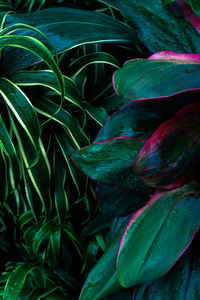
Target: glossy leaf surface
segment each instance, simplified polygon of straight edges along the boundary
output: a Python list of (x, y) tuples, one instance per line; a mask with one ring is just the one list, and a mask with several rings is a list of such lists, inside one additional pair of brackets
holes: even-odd
[(90, 272), (82, 289), (80, 297), (80, 300), (92, 300), (90, 299), (98, 300), (121, 289), (121, 288), (118, 282), (116, 268), (116, 261), (117, 253), (122, 235), (127, 225), (130, 218), (126, 218), (120, 227), (113, 241), (108, 248), (104, 254)]
[(151, 1), (140, 0), (139, 2), (136, 0), (118, 0), (118, 8), (122, 14), (136, 30), (142, 42), (148, 47), (151, 52), (156, 52), (161, 51), (165, 49), (172, 51), (184, 53), (199, 53), (200, 47), (199, 40), (199, 36), (195, 29), (189, 24), (185, 21), (179, 18), (175, 17), (169, 9), (164, 4), (162, 0), (149, 0)]
[(200, 54), (182, 54), (169, 51), (163, 51), (155, 54), (146, 59), (134, 59), (125, 63), (123, 67), (114, 73), (113, 80), (114, 88), (118, 95), (123, 96), (131, 100), (140, 99), (144, 99), (164, 97), (170, 96), (188, 90), (200, 89)]
[(147, 101), (135, 101), (123, 107), (118, 111), (112, 114), (107, 120), (104, 125), (100, 130), (94, 142), (98, 142), (104, 140), (121, 136), (146, 139), (150, 137), (153, 132), (161, 123), (165, 121), (170, 114), (167, 110), (167, 108), (163, 101), (155, 100)]
[[(51, 42), (59, 53), (63, 52), (83, 44), (103, 42), (125, 42), (132, 43), (137, 39), (134, 33), (128, 26), (101, 14), (89, 11), (63, 7), (61, 8), (50, 8), (28, 14), (21, 14), (9, 15), (6, 20), (6, 26), (10, 26), (17, 23), (24, 23), (35, 27), (41, 31)], [(7, 49), (3, 58), (2, 67), (5, 73), (12, 73), (16, 70), (29, 66), (39, 61), (39, 59), (26, 52), (22, 52), (22, 50), (14, 49)], [(27, 35), (34, 35), (36, 34), (24, 31), (20, 34)], [(6, 67), (9, 61), (9, 69)], [(39, 39), (38, 35), (36, 35)]]
[(192, 167), (192, 163), (198, 148), (198, 138), (200, 134), (200, 126), (199, 122), (200, 112), (200, 106), (197, 102), (180, 109), (173, 118), (160, 125), (150, 138), (148, 139), (133, 166), (133, 171), (150, 186), (165, 186), (172, 183), (175, 184), (175, 182), (185, 176), (190, 167)]
[(159, 279), (155, 280), (150, 283), (145, 283), (140, 285), (135, 288), (133, 300), (142, 300), (147, 298), (147, 296), (155, 300), (165, 299), (174, 300), (189, 300), (191, 299), (198, 300), (200, 295), (200, 274), (199, 243), (199, 232), (195, 237), (194, 241), (190, 247), (183, 255), (173, 268), (165, 275)]
[(117, 267), (118, 277), (121, 285), (125, 287), (129, 287), (139, 283), (146, 282), (159, 278), (167, 272), (181, 256), (190, 244), (200, 225), (199, 208), (200, 210), (200, 198), (198, 192), (198, 184), (190, 183), (180, 188), (169, 192), (160, 193), (156, 195), (140, 210), (133, 215), (125, 231), (120, 245), (117, 262)]
[(139, 152), (144, 145), (144, 141), (128, 138), (117, 138), (92, 144), (77, 151), (72, 154), (72, 158), (73, 160), (83, 172), (93, 179), (105, 184), (111, 185), (115, 185), (124, 187), (129, 188), (139, 188), (139, 181), (135, 177), (132, 171), (131, 166), (134, 161), (137, 157)]

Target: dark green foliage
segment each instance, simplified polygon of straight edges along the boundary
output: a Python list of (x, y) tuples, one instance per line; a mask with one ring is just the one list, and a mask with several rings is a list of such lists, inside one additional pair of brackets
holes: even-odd
[[(198, 30), (200, 22), (198, 1), (171, 1), (87, 0), (54, 1), (46, 0), (1, 0), (0, 5), (0, 71), (0, 234), (0, 299), (7, 300), (64, 299), (99, 300), (158, 299), (181, 300), (199, 299), (199, 234), (194, 238), (199, 226), (199, 185), (200, 181), (198, 167), (199, 133), (199, 91), (200, 47)], [(189, 248), (173, 269), (169, 270), (189, 246)], [(184, 10), (190, 9), (190, 21)]]

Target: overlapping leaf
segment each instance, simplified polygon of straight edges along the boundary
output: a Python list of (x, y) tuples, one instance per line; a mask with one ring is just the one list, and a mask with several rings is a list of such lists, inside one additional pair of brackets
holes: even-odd
[(39, 123), (37, 115), (34, 108), (25, 94), (15, 85), (6, 78), (0, 78), (0, 92), (9, 110), (15, 118), (15, 121), (18, 125), (23, 130), (24, 134), (30, 142), (30, 146), (32, 149), (32, 155), (27, 162), (27, 167), (31, 166), (38, 158), (38, 154), (37, 152), (40, 133)]
[(143, 140), (139, 140), (130, 138), (116, 138), (105, 141), (103, 141), (96, 143), (92, 144), (77, 151), (72, 154), (72, 158), (74, 162), (78, 165), (81, 170), (93, 179), (105, 184), (112, 185), (120, 186), (126, 188), (139, 190), (144, 187), (143, 185), (137, 177), (135, 177), (131, 167), (138, 155), (145, 142)]
[(143, 300), (146, 296), (151, 297), (156, 300), (165, 299), (172, 299), (176, 300), (183, 299), (189, 300), (193, 298), (193, 299), (197, 300), (200, 295), (200, 287), (199, 283), (200, 279), (199, 264), (200, 264), (199, 253), (199, 249), (198, 240), (199, 236), (197, 233), (196, 243), (192, 244), (190, 248), (184, 254), (172, 269), (171, 271), (161, 278), (150, 283), (145, 283), (140, 285), (135, 288), (133, 300)]
[(181, 181), (187, 174), (189, 167), (192, 167), (192, 162), (198, 150), (198, 140), (200, 133), (200, 125), (199, 121), (200, 113), (200, 103), (194, 103), (179, 110), (173, 118), (160, 125), (150, 138), (148, 139), (133, 166), (133, 171), (150, 186), (165, 186), (171, 184), (175, 187), (179, 180)]
[(100, 184), (97, 186), (96, 193), (98, 202), (98, 206), (101, 212), (106, 215), (111, 216), (123, 216), (131, 213), (137, 210), (143, 206), (147, 201), (148, 200), (148, 196), (142, 193), (137, 192), (120, 188), (108, 186), (106, 185)]
[[(117, 42), (115, 43), (123, 42), (134, 43), (137, 39), (135, 33), (126, 25), (111, 18), (91, 11), (81, 10), (63, 7), (61, 8), (52, 8), (46, 9), (29, 14), (23, 14), (9, 15), (6, 21), (6, 26), (10, 26), (17, 23), (25, 23), (37, 28), (52, 42), (57, 52), (62, 52), (83, 44), (105, 42)], [(29, 66), (39, 61), (39, 59), (26, 52), (26, 54), (21, 51), (23, 50), (13, 49), (7, 49), (3, 58), (2, 67), (5, 73), (12, 73), (16, 70)], [(23, 35), (35, 35), (29, 32), (28, 34), (24, 30)], [(7, 68), (9, 61), (9, 69)]]
[(112, 114), (110, 118), (108, 118), (104, 125), (100, 130), (97, 136), (93, 142), (97, 142), (108, 139), (121, 136), (144, 139), (149, 137), (157, 127), (169, 117), (170, 113), (167, 111), (166, 106), (163, 102), (158, 100), (154, 101), (135, 101), (123, 107), (118, 111)]
[(161, 51), (165, 49), (172, 51), (184, 53), (199, 53), (200, 49), (199, 38), (198, 34), (193, 27), (184, 20), (181, 19), (174, 16), (170, 10), (164, 4), (162, 0), (149, 0), (151, 1), (140, 0), (139, 2), (135, 0), (118, 0), (118, 8), (122, 14), (136, 30), (142, 42), (148, 47), (151, 52), (156, 52)]
[[(59, 94), (60, 94), (59, 86), (56, 77), (55, 73), (49, 70), (41, 70), (37, 71), (21, 71), (16, 73), (10, 77), (10, 80), (18, 86), (40, 86), (40, 85), (51, 89), (55, 91)], [(70, 77), (63, 76), (64, 80), (65, 88), (65, 99), (72, 103), (80, 108), (81, 108), (79, 101), (80, 97), (80, 94), (72, 79), (68, 78)]]
[(123, 221), (114, 239), (104, 254), (90, 272), (82, 289), (80, 297), (80, 300), (89, 300), (93, 299), (95, 300), (99, 300), (121, 289), (121, 287), (118, 281), (116, 269), (116, 262), (117, 252), (119, 248), (121, 238), (130, 218), (126, 217)]
[[(11, 178), (12, 182), (11, 181), (12, 188), (14, 188), (19, 184), (21, 177), (21, 173), (22, 173), (19, 159), (14, 145), (8, 132), (6, 128), (6, 126), (1, 116), (0, 117), (0, 146), (1, 148), (8, 157), (9, 159), (10, 170), (11, 174)], [(2, 153), (1, 155), (2, 163), (6, 164), (5, 158), (2, 157), (4, 157)], [(2, 165), (2, 172), (3, 170), (4, 169)], [(1, 181), (4, 182), (4, 180)]]
[(114, 73), (113, 80), (114, 87), (118, 95), (123, 96), (131, 100), (138, 99), (144, 99), (165, 97), (185, 91), (197, 89), (200, 89), (199, 79), (200, 80), (200, 54), (182, 54), (169, 51), (163, 51), (150, 56), (147, 60), (141, 59), (130, 60), (120, 69)]
[(139, 283), (146, 282), (159, 278), (167, 272), (180, 257), (190, 244), (200, 225), (199, 211), (200, 207), (200, 198), (198, 192), (198, 185), (194, 183), (190, 183), (182, 187), (169, 192), (166, 192), (155, 195), (144, 207), (133, 215), (125, 231), (120, 245), (117, 262), (117, 271), (120, 284), (124, 287), (129, 287)]

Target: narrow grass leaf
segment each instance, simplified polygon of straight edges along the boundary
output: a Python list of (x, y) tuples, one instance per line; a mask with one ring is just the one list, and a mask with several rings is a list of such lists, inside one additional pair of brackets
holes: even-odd
[(7, 79), (2, 77), (0, 80), (0, 92), (9, 110), (13, 115), (17, 124), (23, 128), (23, 130), (30, 142), (30, 145), (33, 149), (34, 155), (33, 153), (32, 159), (28, 162), (29, 166), (36, 161), (38, 157), (37, 152), (40, 133), (39, 123), (36, 112), (34, 108), (26, 95), (15, 85)]
[(68, 71), (73, 77), (78, 75), (83, 69), (92, 64), (102, 63), (104, 64), (108, 64), (116, 68), (119, 68), (119, 64), (116, 58), (110, 54), (105, 52), (93, 52), (95, 53), (90, 53), (84, 56), (80, 57), (72, 62), (69, 67)]
[[(57, 93), (60, 94), (60, 92), (56, 76), (54, 72), (50, 70), (39, 70), (35, 71), (21, 71), (17, 72), (13, 75), (9, 79), (18, 86), (37, 86), (41, 85), (45, 87), (49, 88), (53, 90)], [(65, 87), (65, 94), (64, 98), (71, 103), (77, 106), (81, 109), (83, 109), (82, 108), (79, 102), (80, 96), (80, 94), (73, 80), (68, 77), (64, 76), (63, 75)]]
[(0, 117), (0, 147), (4, 152), (8, 158), (9, 160), (9, 165), (11, 169), (13, 182), (11, 182), (12, 188), (16, 188), (19, 183), (22, 177), (22, 174), (20, 162), (18, 157), (16, 149), (8, 132), (5, 124), (1, 116)]
[[(91, 11), (75, 9), (64, 7), (57, 7), (45, 9), (29, 14), (23, 14), (9, 15), (6, 21), (6, 26), (10, 26), (17, 23), (22, 23), (31, 25), (41, 31), (54, 46), (57, 52), (60, 53), (81, 45), (95, 43), (109, 42), (118, 43), (127, 43), (133, 46), (138, 42), (138, 38), (133, 30), (125, 24), (105, 15)], [(2, 65), (3, 70), (8, 73), (24, 68), (40, 61), (41, 59), (34, 57), (29, 53), (24, 54), (21, 49), (7, 49), (3, 58)], [(26, 31), (22, 31), (21, 35), (30, 35), (38, 37), (35, 33), (31, 33)], [(10, 66), (8, 67), (8, 61)]]
[(55, 204), (59, 220), (62, 225), (64, 221), (69, 207), (69, 202), (66, 190), (65, 189), (66, 173), (66, 169), (67, 165), (65, 161), (61, 151), (59, 147), (55, 147), (54, 156), (54, 168), (55, 188)]

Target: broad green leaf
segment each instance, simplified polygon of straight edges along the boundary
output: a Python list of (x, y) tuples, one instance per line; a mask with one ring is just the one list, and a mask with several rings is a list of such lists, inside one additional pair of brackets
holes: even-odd
[(96, 192), (97, 194), (98, 206), (101, 212), (106, 215), (111, 216), (123, 216), (131, 213), (137, 210), (143, 206), (147, 201), (148, 200), (148, 196), (142, 193), (136, 192), (137, 191), (128, 190), (120, 188), (108, 186), (107, 185), (99, 184), (97, 187)]
[(29, 25), (25, 24), (15, 24), (6, 28), (2, 28), (2, 30), (0, 32), (0, 36), (4, 36), (16, 32), (14, 31), (25, 29), (25, 30), (29, 30), (35, 32), (44, 39), (51, 48), (51, 51), (52, 49), (54, 55), (56, 56), (56, 60), (58, 60), (57, 53), (53, 45), (46, 37), (42, 32), (35, 28)]
[(163, 101), (155, 100), (147, 101), (135, 101), (123, 107), (118, 111), (112, 114), (107, 120), (104, 125), (100, 130), (94, 142), (98, 142), (103, 140), (110, 139), (116, 137), (121, 137), (144, 138), (149, 138), (155, 129), (163, 122), (169, 117), (169, 113), (165, 104)]
[(114, 88), (118, 95), (123, 96), (129, 100), (140, 99), (144, 99), (164, 97), (170, 96), (188, 90), (200, 89), (199, 79), (200, 80), (200, 54), (182, 54), (169, 51), (162, 51), (151, 56), (147, 59), (136, 59), (126, 62), (123, 67), (115, 72), (113, 79)]
[[(11, 184), (12, 188), (15, 188), (19, 183), (22, 175), (20, 163), (15, 147), (8, 132), (5, 124), (1, 116), (0, 117), (0, 147), (8, 157), (9, 161), (10, 170), (11, 178)], [(3, 159), (5, 164), (6, 164), (6, 161), (5, 161), (2, 156), (1, 159)], [(4, 180), (2, 180), (3, 185), (4, 184)], [(3, 170), (3, 165), (2, 167), (2, 172)], [(2, 177), (3, 179), (3, 174)]]
[(124, 287), (129, 287), (143, 282), (147, 282), (158, 278), (165, 274), (175, 263), (189, 246), (200, 225), (199, 208), (200, 210), (200, 198), (198, 192), (198, 185), (195, 183), (190, 183), (182, 187), (168, 192), (158, 193), (140, 210), (133, 215), (123, 235), (120, 246), (117, 261), (117, 271), (120, 284)]
[[(21, 23), (28, 24), (40, 30), (53, 45), (58, 53), (60, 53), (81, 45), (95, 43), (109, 42), (116, 43), (124, 43), (122, 42), (133, 44), (138, 40), (132, 29), (126, 25), (107, 16), (90, 11), (74, 9), (63, 7), (58, 8), (53, 8), (45, 9), (29, 14), (23, 14), (9, 15), (6, 21), (6, 26), (10, 26), (17, 23)], [(29, 53), (26, 53), (25, 57), (22, 50), (16, 49), (7, 49), (3, 58), (2, 65), (4, 72), (8, 73), (12, 73), (16, 70), (24, 68), (33, 64), (40, 60)], [(25, 35), (39, 36), (34, 33), (23, 31), (21, 34)], [(7, 68), (9, 61), (9, 69)], [(23, 61), (21, 57), (24, 57)]]
[(28, 276), (32, 275), (32, 278), (37, 280), (37, 276), (40, 275), (40, 283), (43, 278), (41, 277), (42, 273), (38, 267), (29, 266), (23, 265), (19, 265), (11, 274), (9, 277), (4, 290), (3, 299), (8, 300), (18, 300), (20, 296), (20, 294), (22, 290), (26, 280)]
[(122, 224), (115, 238), (106, 251), (97, 263), (91, 270), (81, 291), (80, 300), (99, 300), (111, 294), (112, 294), (121, 289), (121, 287), (118, 281), (116, 269), (116, 259), (120, 243), (121, 238), (126, 227), (130, 219), (130, 218), (126, 219)]
[(160, 187), (170, 185), (175, 186), (173, 187), (179, 186), (180, 183), (187, 178), (187, 173), (193, 165), (195, 156), (198, 150), (200, 127), (199, 119), (200, 115), (200, 103), (195, 103), (184, 107), (177, 112), (175, 116), (159, 126), (145, 144), (133, 166), (133, 172), (148, 185), (155, 187)]
[(78, 75), (84, 68), (92, 64), (102, 63), (107, 64), (108, 64), (114, 67), (119, 68), (119, 64), (116, 58), (114, 58), (111, 54), (104, 52), (93, 52), (95, 53), (90, 53), (81, 57), (80, 57), (72, 62), (69, 67), (69, 69), (68, 71), (73, 77)]
[(145, 299), (145, 293), (149, 296), (155, 300), (166, 299), (173, 300), (177, 300), (184, 299), (189, 300), (191, 299), (198, 300), (200, 295), (200, 273), (199, 268), (200, 264), (199, 253), (199, 247), (198, 243), (199, 233), (195, 238), (197, 242), (194, 241), (191, 246), (171, 270), (164, 276), (159, 279), (155, 280), (150, 283), (145, 283), (140, 285), (135, 288), (134, 295), (134, 300), (141, 300)]
[(165, 6), (162, 0), (149, 0), (148, 2), (144, 0), (136, 1), (138, 0), (118, 0), (118, 8), (125, 19), (127, 19), (136, 31), (138, 35), (141, 40), (147, 47), (152, 52), (156, 52), (161, 51), (165, 49), (176, 52), (187, 53), (199, 53), (200, 49), (199, 36), (195, 29), (183, 19), (175, 17), (172, 13), (167, 6)]
[(139, 140), (130, 138), (115, 138), (106, 141), (102, 141), (97, 143), (92, 144), (77, 151), (72, 154), (72, 160), (77, 164), (79, 168), (91, 178), (100, 182), (104, 184), (121, 186), (122, 187), (138, 190), (144, 187), (134, 174), (132, 171), (132, 167), (133, 163), (136, 159), (145, 142), (143, 140)]
[(190, 4), (192, 8), (192, 9), (197, 16), (200, 17), (200, 2), (197, 0), (190, 0)]
[[(41, 85), (45, 87), (49, 88), (53, 90), (57, 93), (60, 94), (60, 92), (58, 84), (55, 73), (50, 70), (39, 70), (35, 71), (21, 71), (17, 72), (13, 75), (9, 79), (18, 86), (36, 86)], [(72, 79), (68, 78), (70, 77), (63, 76), (64, 80), (65, 88), (65, 94), (64, 98), (68, 101), (82, 109), (82, 108), (79, 102), (80, 96), (79, 92)]]

